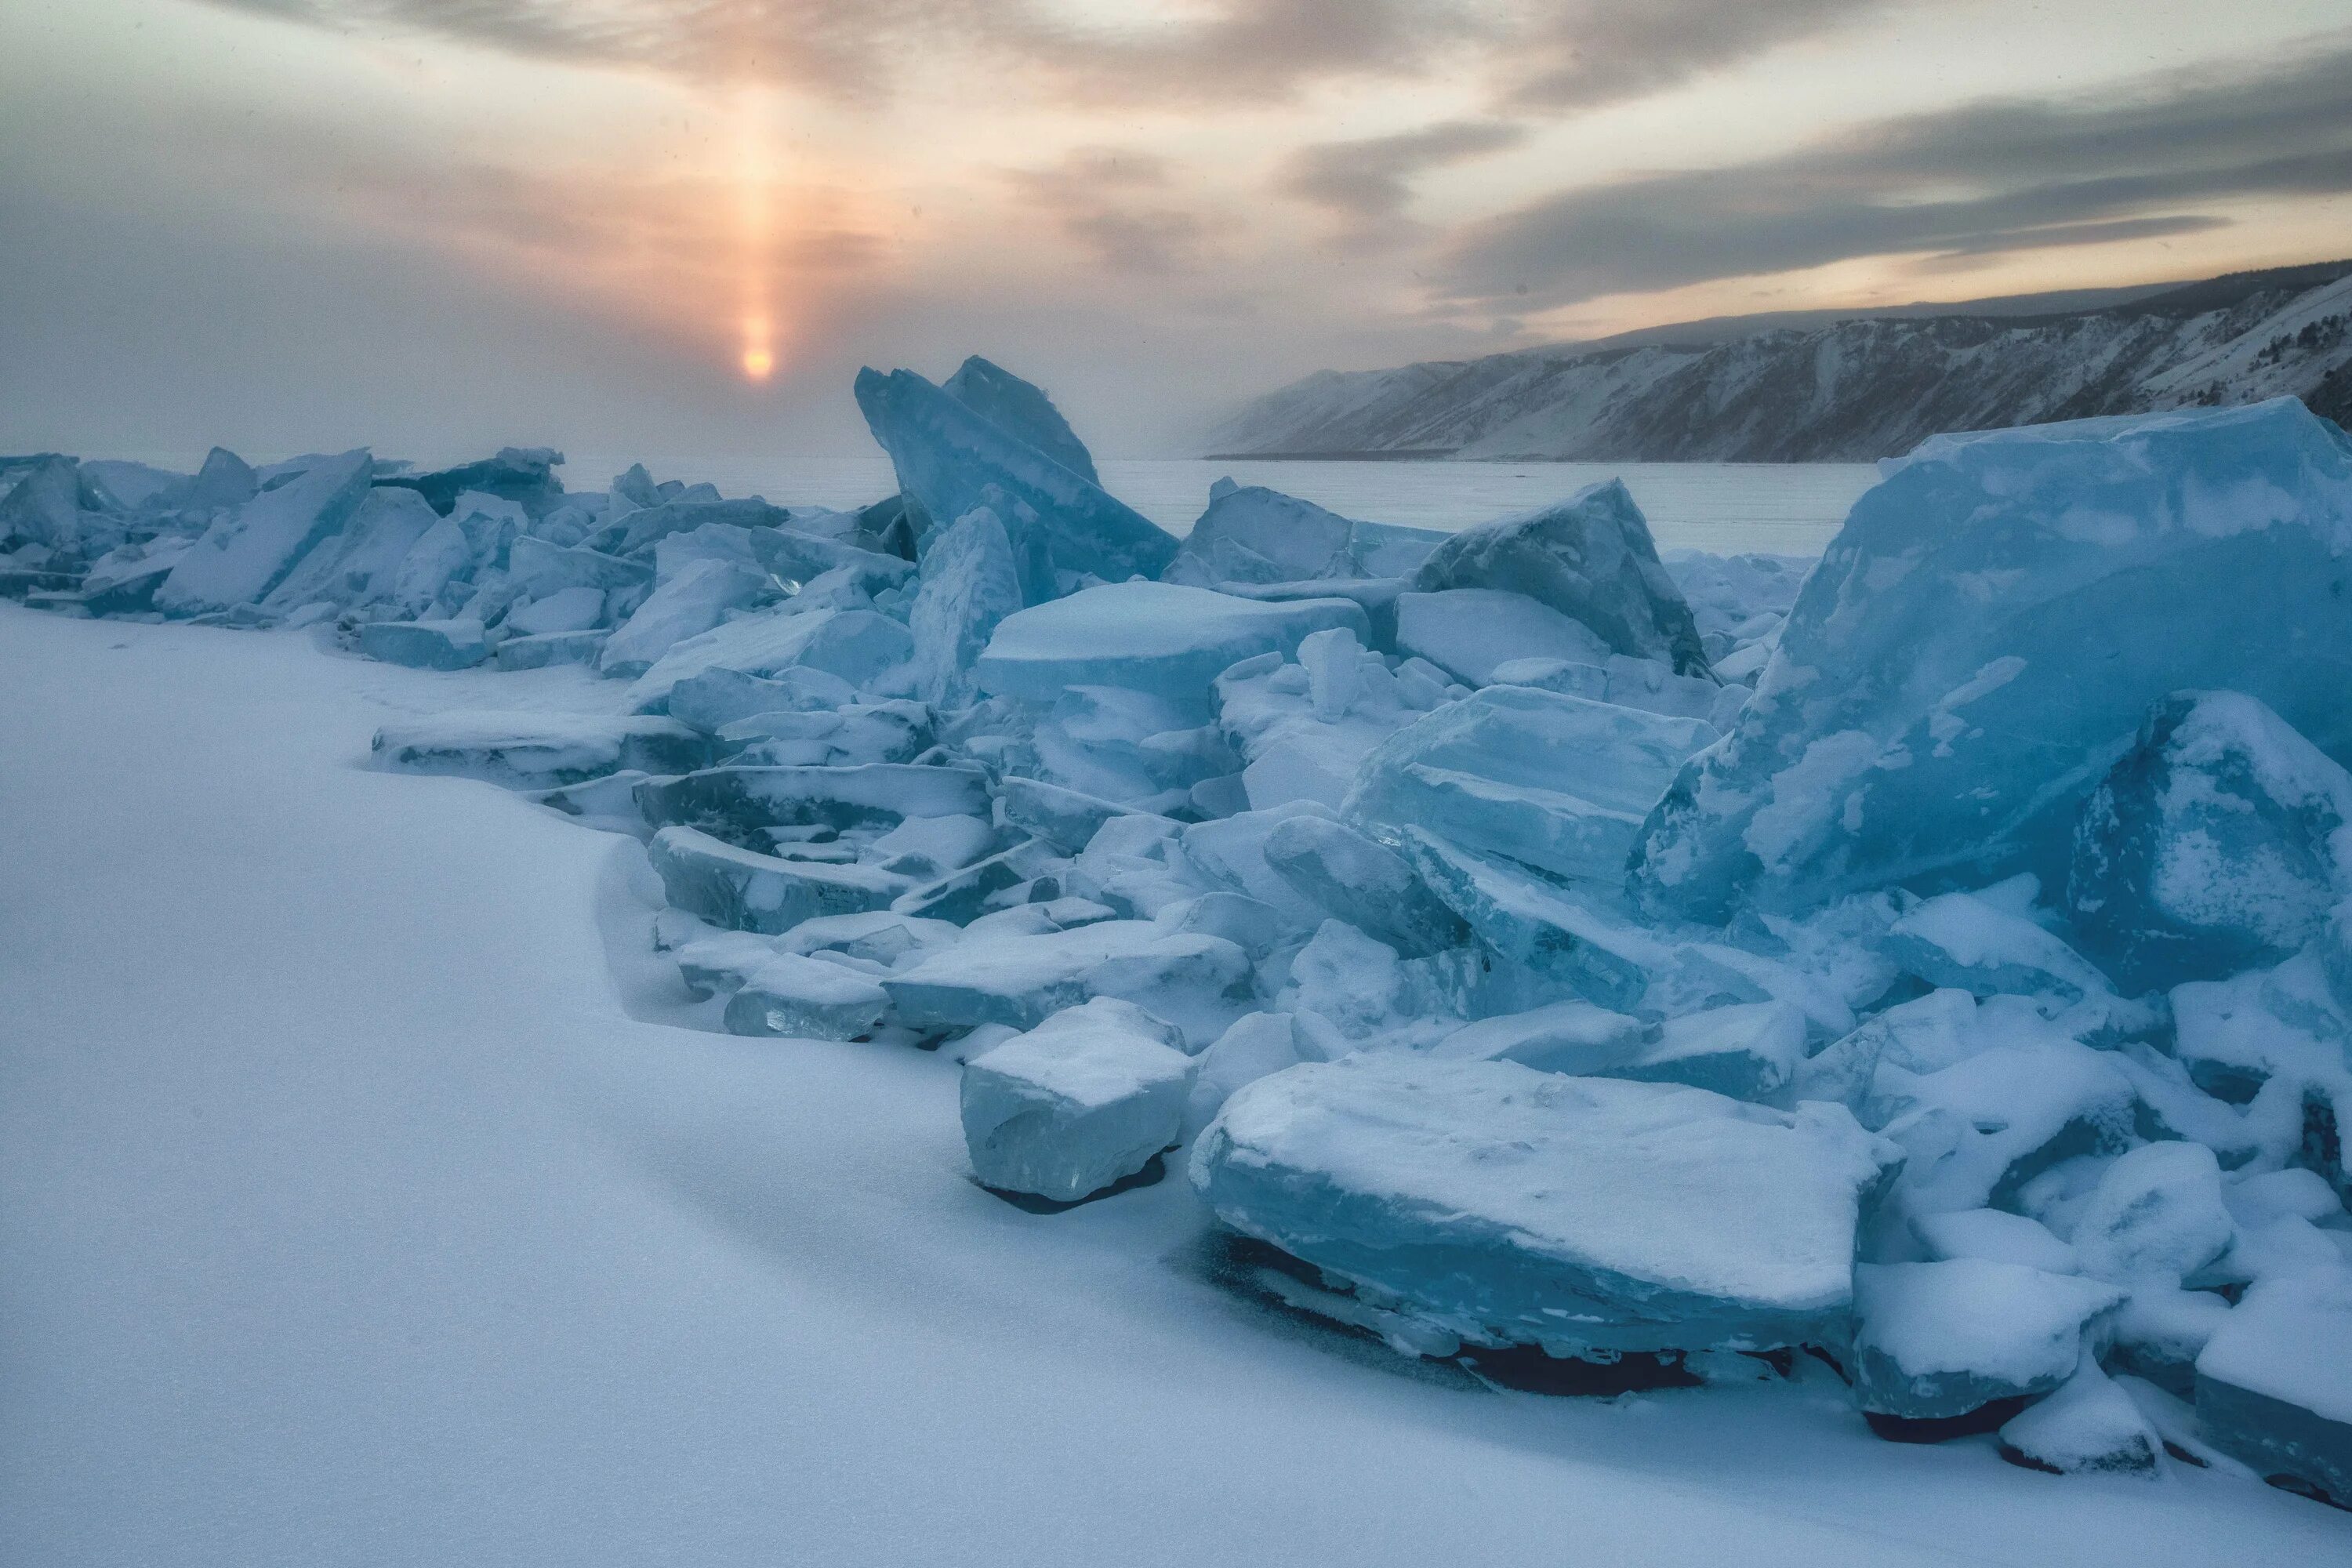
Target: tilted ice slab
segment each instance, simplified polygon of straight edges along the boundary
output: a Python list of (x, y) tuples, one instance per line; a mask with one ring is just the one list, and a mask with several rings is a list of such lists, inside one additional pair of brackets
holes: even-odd
[(968, 357), (940, 389), (970, 410), (1034, 447), (1090, 483), (1101, 482), (1089, 452), (1044, 390), (978, 354)]
[(2075, 812), (2158, 699), (2179, 688), (2239, 689), (2259, 698), (2338, 762), (2352, 756), (2352, 595), (2342, 587), (2352, 559), (2352, 440), (2289, 398), (2249, 407), (2095, 420), (1929, 439), (1864, 496), (1796, 602), (1775, 653), (1733, 733), (1688, 765), (1644, 831), (1635, 886), (1652, 910), (1721, 921), (1738, 900), (1801, 910), (1851, 890), (1900, 883), (1981, 885), (2019, 868), (2060, 886)]
[(191, 616), (257, 602), (280, 583), (318, 542), (341, 527), (367, 495), (373, 472), (373, 457), (363, 448), (320, 459), (274, 490), (265, 491), (212, 524), (155, 593), (154, 604), (167, 614)]
[(2196, 1362), (2196, 1403), (2200, 1423), (2210, 1441), (2265, 1474), (2293, 1477), (2344, 1504), (2352, 1504), (2352, 1269), (2334, 1267), (2257, 1283), (2221, 1323)]
[(1680, 1086), (1565, 1077), (1506, 1061), (1442, 1060), (1398, 1054), (1300, 1065), (1237, 1090), (1194, 1146), (1190, 1175), (1223, 1223), (1357, 1284), (1360, 1293), (1473, 1344), (1538, 1344), (1552, 1352), (1768, 1348), (1834, 1335), (1851, 1301), (1857, 1224), (1898, 1153), (1836, 1107), (1809, 1105), (1781, 1113)]
[(998, 626), (975, 667), (978, 683), (983, 691), (1050, 706), (1070, 685), (1117, 686), (1202, 709), (1215, 677), (1238, 661), (1268, 652), (1293, 656), (1307, 635), (1329, 627), (1347, 627), (1362, 642), (1370, 634), (1361, 607), (1339, 598), (1266, 604), (1169, 583), (1121, 582), (1090, 589), (1008, 616)]
[(1642, 820), (1687, 757), (1715, 738), (1706, 724), (1528, 688), (1494, 687), (1439, 709), (1388, 738), (1366, 759), (1346, 800), (1345, 813), (1383, 837), (1415, 826), (1475, 852), (1503, 855), (1559, 875), (1618, 886)]
[(2216, 978), (2284, 958), (2315, 934), (2352, 874), (2339, 851), (2352, 819), (2352, 777), (2256, 699), (2236, 692), (2183, 692), (2166, 697), (2150, 711), (2132, 748), (2094, 791), (2075, 831), (2066, 899), (2085, 942), (2128, 990)]
[(905, 626), (870, 610), (829, 608), (795, 610), (789, 601), (770, 612), (742, 616), (678, 643), (659, 658), (629, 689), (628, 700), (637, 712), (665, 711), (670, 692), (678, 683), (714, 668), (771, 678), (796, 666), (815, 668), (860, 685), (909, 657), (913, 644)]
[(1046, 571), (1027, 584), (1033, 599), (1051, 596), (1053, 570), (1086, 573), (1117, 583), (1137, 574), (1154, 578), (1176, 554), (1177, 540), (1074, 470), (973, 410), (912, 372), (861, 369), (854, 393), (877, 441), (890, 456), (903, 489), (920, 502), (936, 526), (985, 505), (996, 510), (1021, 547), (1034, 546), (1046, 556)]
[(903, 1020), (915, 1027), (965, 1027), (986, 1023), (1031, 1029), (1055, 1012), (1105, 994), (1135, 1001), (1203, 1047), (1229, 1026), (1249, 998), (1251, 968), (1246, 952), (1228, 939), (1200, 933), (1173, 933), (1153, 922), (1112, 920), (1066, 930), (1007, 935), (976, 933), (883, 981)]

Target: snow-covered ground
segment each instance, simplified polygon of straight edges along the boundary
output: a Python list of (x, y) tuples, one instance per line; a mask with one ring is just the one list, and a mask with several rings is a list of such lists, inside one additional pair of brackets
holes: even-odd
[(369, 735), (393, 717), (473, 706), (604, 707), (619, 691), (577, 669), (436, 676), (322, 652), (303, 635), (64, 619), (0, 605), (0, 1557), (7, 1564), (1154, 1563), (2265, 1564), (2352, 1563), (2345, 1516), (2247, 1481), (2174, 1465), (2163, 1479), (2037, 1475), (2000, 1462), (1988, 1437), (1919, 1449), (1874, 1438), (1825, 1369), (1787, 1384), (1585, 1400), (1492, 1392), (1221, 1286), (1203, 1209), (1180, 1179), (1049, 1216), (1016, 1211), (969, 1181), (953, 1061), (896, 1047), (745, 1039), (667, 1026), (689, 1005), (646, 949), (641, 851), (480, 784), (366, 771)]

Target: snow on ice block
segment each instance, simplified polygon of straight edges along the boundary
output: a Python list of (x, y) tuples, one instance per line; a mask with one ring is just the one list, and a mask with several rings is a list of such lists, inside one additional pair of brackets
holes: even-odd
[(1417, 826), (1403, 828), (1399, 848), (1427, 886), (1462, 919), (1480, 942), (1510, 969), (1565, 985), (1581, 996), (1607, 1007), (1624, 1009), (1639, 1005), (1649, 987), (1651, 972), (1669, 968), (1674, 961), (1667, 943), (1577, 901), (1568, 890), (1509, 862), (1465, 852)]
[(829, 608), (797, 610), (789, 602), (768, 612), (743, 616), (676, 645), (655, 662), (629, 689), (628, 700), (637, 711), (664, 712), (673, 689), (682, 681), (717, 668), (772, 679), (796, 666), (818, 669), (860, 686), (911, 655), (913, 642), (905, 626), (870, 610)]
[(373, 622), (359, 627), (359, 650), (368, 658), (405, 667), (446, 671), (471, 668), (489, 658), (490, 648), (482, 622), (472, 619), (429, 619), (425, 620)]
[(546, 633), (506, 637), (499, 645), (492, 658), (498, 668), (506, 671), (518, 671), (566, 664), (593, 664), (609, 633), (600, 630)]
[(1860, 1405), (1879, 1435), (1906, 1440), (1935, 1439), (1996, 1426), (2018, 1411), (2021, 1402), (2058, 1388), (2082, 1363), (2084, 1328), (2124, 1300), (2124, 1291), (2096, 1281), (1974, 1258), (1935, 1262), (1858, 1266), (1854, 1270), (1853, 1377)]
[(1000, 622), (1023, 607), (1022, 585), (1011, 540), (1000, 518), (982, 507), (962, 516), (926, 539), (919, 568), (919, 583), (908, 614), (919, 692), (928, 701), (950, 707), (967, 707), (978, 697), (971, 672)]
[(1009, 615), (999, 624), (976, 665), (977, 682), (983, 691), (1049, 706), (1071, 685), (1118, 686), (1203, 710), (1214, 678), (1238, 661), (1265, 653), (1295, 654), (1303, 637), (1328, 627), (1347, 627), (1362, 641), (1369, 630), (1361, 607), (1340, 598), (1265, 604), (1174, 584), (1118, 581)]
[(1744, 1100), (1761, 1100), (1789, 1082), (1803, 1055), (1807, 1022), (1801, 1011), (1786, 1002), (1764, 1002), (1716, 1008), (1665, 1020), (1657, 1037), (1622, 1064), (1597, 1070), (1628, 1079), (1685, 1084)]
[(2126, 1152), (2104, 1172), (2075, 1222), (2072, 1243), (2085, 1275), (2120, 1282), (2153, 1279), (2175, 1284), (2217, 1260), (2234, 1241), (2237, 1226), (2224, 1205), (2220, 1165), (2211, 1149), (2183, 1140), (2147, 1143)]
[(966, 1062), (961, 1080), (961, 1118), (975, 1175), (984, 1187), (1063, 1203), (1074, 1203), (1139, 1173), (1179, 1138), (1196, 1063), (1180, 1048), (1175, 1031), (1133, 1005), (1103, 996), (1064, 1010)]
[(1464, 588), (1434, 593), (1405, 593), (1396, 600), (1396, 647), (1401, 654), (1425, 658), (1473, 688), (1496, 684), (1498, 668), (1530, 658), (1594, 665), (1607, 658), (1610, 649), (1597, 633), (1535, 599), (1507, 591)]
[(1289, 1013), (1253, 1012), (1239, 1018), (1199, 1056), (1197, 1072), (1189, 1092), (1183, 1121), (1183, 1137), (1190, 1142), (1214, 1119), (1227, 1099), (1247, 1084), (1309, 1059), (1321, 1059), (1319, 1053), (1303, 1049)]
[(860, 826), (895, 826), (902, 818), (987, 815), (986, 775), (976, 769), (869, 763), (844, 767), (780, 765), (710, 767), (676, 778), (649, 780), (636, 792), (639, 806), (650, 826), (689, 826), (743, 837), (772, 826), (814, 826), (840, 831)]
[(316, 601), (352, 605), (388, 590), (407, 553), (437, 520), (430, 505), (414, 490), (377, 487), (367, 491), (340, 530), (319, 542), (262, 601), (264, 607), (281, 614)]
[(981, 356), (969, 356), (940, 390), (1001, 429), (1033, 447), (1090, 483), (1101, 482), (1089, 452), (1044, 390)]
[(1852, 1302), (1856, 1230), (1897, 1152), (1863, 1131), (1840, 1106), (1773, 1111), (1687, 1087), (1566, 1077), (1505, 1061), (1441, 1060), (1400, 1053), (1307, 1064), (1258, 1079), (1236, 1092), (1194, 1145), (1190, 1176), (1223, 1222), (1355, 1285), (1412, 1320), (1475, 1345), (1538, 1345), (1554, 1355), (1771, 1348), (1833, 1336)]
[(1891, 924), (1885, 945), (1887, 953), (1907, 972), (1938, 987), (1966, 990), (1976, 995), (2053, 993), (2070, 1001), (2108, 993), (2106, 978), (2063, 942), (2026, 917), (1970, 893), (1949, 893), (1923, 900)]
[[(509, 615), (503, 626), (510, 636), (537, 636), (580, 633), (596, 628), (603, 616), (606, 595), (593, 587), (576, 586), (562, 589), (546, 597), (519, 605)], [(414, 495), (410, 492), (377, 491), (381, 494), (394, 493)]]
[(1462, 920), (1429, 889), (1410, 864), (1390, 848), (1340, 823), (1306, 813), (1281, 819), (1264, 838), (1264, 860), (1301, 896), (1327, 915), (1357, 927), (1409, 957), (1424, 955), (1460, 944), (1469, 934)]
[(763, 678), (724, 668), (714, 668), (679, 681), (670, 691), (668, 715), (714, 735), (728, 725), (754, 716), (785, 710), (806, 711), (837, 709), (859, 700), (857, 689), (836, 675), (803, 666), (780, 670), (774, 678)]
[(1807, 909), (1858, 889), (2032, 871), (2060, 887), (2081, 803), (2134, 739), (2151, 703), (2179, 689), (2229, 689), (2256, 696), (2339, 763), (2352, 756), (2352, 439), (2285, 397), (2249, 407), (2168, 413), (1929, 438), (1859, 500), (1792, 609), (1774, 656), (1731, 735), (1687, 766), (1643, 833), (1635, 886), (1654, 911), (1722, 921), (1742, 899), (1776, 910)]
[(2344, 1506), (2352, 1506), (2352, 1269), (2326, 1268), (2256, 1282), (2217, 1328), (2196, 1362), (2196, 1408), (2205, 1438), (2268, 1479), (2282, 1479)]
[(543, 598), (573, 587), (593, 588), (600, 593), (639, 586), (651, 581), (652, 568), (641, 562), (630, 561), (580, 546), (564, 546), (528, 535), (516, 539), (509, 547), (509, 568), (517, 585), (534, 598)]
[(1716, 738), (1706, 724), (1527, 688), (1496, 687), (1440, 708), (1382, 742), (1364, 763), (1344, 805), (1344, 814), (1384, 838), (1414, 825), (1473, 852), (1504, 856), (1564, 877), (1622, 886), (1627, 855), (1644, 817), (1687, 756)]
[(1465, 1026), (1438, 1042), (1428, 1054), (1438, 1059), (1508, 1060), (1540, 1070), (1577, 1075), (1611, 1072), (1643, 1050), (1643, 1026), (1637, 1019), (1579, 1000), (1568, 1000), (1521, 1012), (1486, 1018)]
[(989, 1023), (1030, 1029), (1054, 1013), (1103, 994), (1133, 1000), (1205, 1043), (1227, 1027), (1248, 998), (1252, 969), (1246, 952), (1229, 940), (1200, 933), (1172, 933), (1150, 921), (1113, 920), (1040, 933), (974, 934), (883, 981), (903, 1020), (915, 1027), (962, 1027)]
[(1973, 1258), (2021, 1265), (2059, 1275), (2081, 1272), (2074, 1249), (2040, 1222), (2029, 1217), (1990, 1208), (1915, 1216), (1910, 1226), (1927, 1248), (1932, 1259)]
[(144, 547), (131, 544), (100, 558), (85, 576), (80, 588), (87, 606), (94, 616), (135, 614), (150, 609), (154, 593), (195, 543), (192, 540), (160, 539)]
[(2085, 943), (2127, 989), (2142, 992), (2185, 981), (2212, 980), (2285, 958), (2315, 936), (2347, 885), (2337, 847), (2352, 816), (2352, 777), (2255, 698), (2227, 691), (2174, 693), (2155, 704), (2135, 742), (2086, 802), (2074, 834), (2066, 899)]
[(1596, 633), (1608, 650), (1661, 662), (1680, 675), (1705, 675), (1708, 667), (1692, 612), (1658, 557), (1646, 521), (1621, 481), (1613, 479), (1588, 487), (1561, 503), (1462, 530), (1437, 545), (1414, 574), (1412, 587), (1421, 592), (1492, 588), (1528, 595)]
[(599, 670), (609, 678), (635, 679), (681, 642), (723, 625), (732, 611), (748, 608), (775, 595), (776, 587), (765, 574), (714, 559), (692, 562), (667, 581), (657, 585), (625, 624), (614, 630), (599, 658)]
[(193, 616), (257, 602), (290, 573), (306, 553), (351, 518), (369, 491), (374, 464), (367, 449), (356, 449), (318, 461), (279, 488), (266, 491), (213, 523), (155, 593), (154, 606), (172, 616)]
[(2086, 1355), (2074, 1373), (2051, 1395), (2004, 1424), (2000, 1430), (2000, 1452), (2013, 1464), (2059, 1474), (2115, 1473), (2153, 1477), (2158, 1473), (2162, 1441), (2131, 1397)]
[(883, 909), (911, 884), (909, 879), (865, 866), (793, 861), (742, 849), (693, 828), (671, 826), (654, 834), (647, 854), (662, 881), (667, 902), (717, 926), (775, 935), (788, 931), (806, 919)]
[[(1079, 474), (909, 371), (884, 374), (866, 367), (856, 377), (854, 394), (877, 441), (890, 457), (903, 490), (915, 498), (935, 522), (960, 518), (981, 505), (994, 509), (1019, 543), (1043, 545), (1055, 570), (1086, 573), (1116, 584), (1137, 574), (1156, 578), (1176, 554), (1177, 540)], [(1050, 593), (1050, 584), (1032, 584), (1032, 597), (1041, 586)]]
[(2011, 1202), (2024, 1183), (2061, 1162), (2085, 1154), (2121, 1152), (2137, 1138), (2137, 1097), (2132, 1080), (2116, 1065), (2116, 1056), (2065, 1038), (2030, 1037), (1983, 1050), (1934, 1072), (1916, 1074), (1883, 1063), (1862, 1119), (1905, 1146), (1909, 1154), (1899, 1189), (1908, 1213), (1915, 1215), (1974, 1209)]
[(724, 1011), (727, 1030), (737, 1035), (854, 1041), (871, 1035), (888, 1013), (889, 998), (874, 978), (842, 963), (794, 953), (778, 953), (748, 971)]
[(530, 712), (454, 712), (386, 725), (376, 731), (371, 749), (381, 765), (406, 772), (475, 776), (521, 787), (548, 787), (576, 783), (625, 768), (656, 773), (683, 773), (707, 760), (708, 743), (698, 732), (667, 719)]

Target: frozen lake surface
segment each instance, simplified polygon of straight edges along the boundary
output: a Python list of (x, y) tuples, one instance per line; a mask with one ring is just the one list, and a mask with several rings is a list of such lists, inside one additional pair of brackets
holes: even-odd
[[(1552, 502), (1600, 479), (1622, 477), (1648, 518), (1660, 547), (1817, 554), (1876, 475), (1872, 465), (1640, 464), (1412, 461), (1235, 461), (1189, 459), (1103, 459), (1098, 465), (1110, 492), (1178, 535), (1186, 533), (1205, 506), (1211, 483), (1223, 476), (1298, 496), (1347, 516), (1412, 526), (1453, 529)], [(759, 493), (780, 504), (860, 505), (896, 489), (887, 460), (877, 455), (869, 458), (781, 458), (768, 464), (646, 461), (658, 479), (709, 479), (729, 495)], [(625, 468), (629, 460), (576, 455), (563, 471), (572, 488), (585, 488)]]
[(2343, 1515), (2248, 1480), (2176, 1465), (2162, 1480), (2038, 1475), (2001, 1463), (1988, 1436), (1923, 1449), (1871, 1436), (1837, 1379), (1808, 1357), (1792, 1381), (1594, 1400), (1503, 1393), (1285, 1313), (1220, 1282), (1207, 1213), (1181, 1178), (1050, 1216), (1019, 1212), (972, 1184), (948, 1053), (695, 1032), (677, 972), (652, 958), (644, 852), (482, 784), (367, 771), (369, 735), (392, 719), (464, 707), (609, 709), (624, 689), (575, 668), (440, 676), (320, 651), (305, 635), (70, 619), (0, 605), (0, 1563), (205, 1565), (676, 1564), (1387, 1565), (1542, 1563), (2120, 1568), (2352, 1563)]

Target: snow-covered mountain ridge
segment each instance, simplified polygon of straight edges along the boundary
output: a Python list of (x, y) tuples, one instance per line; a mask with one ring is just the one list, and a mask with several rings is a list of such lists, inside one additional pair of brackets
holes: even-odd
[(1211, 433), (1203, 450), (1229, 457), (1448, 456), (1465, 458), (1649, 461), (1863, 461), (1899, 454), (1931, 434), (2200, 405), (2236, 405), (2289, 394), (2341, 425), (2352, 420), (2352, 260), (2216, 278), (2096, 309), (2019, 316), (2009, 311), (1887, 315), (1784, 325), (1699, 341), (1699, 329), (1629, 333), (1624, 339), (1355, 373), (1322, 372), (1255, 400)]

